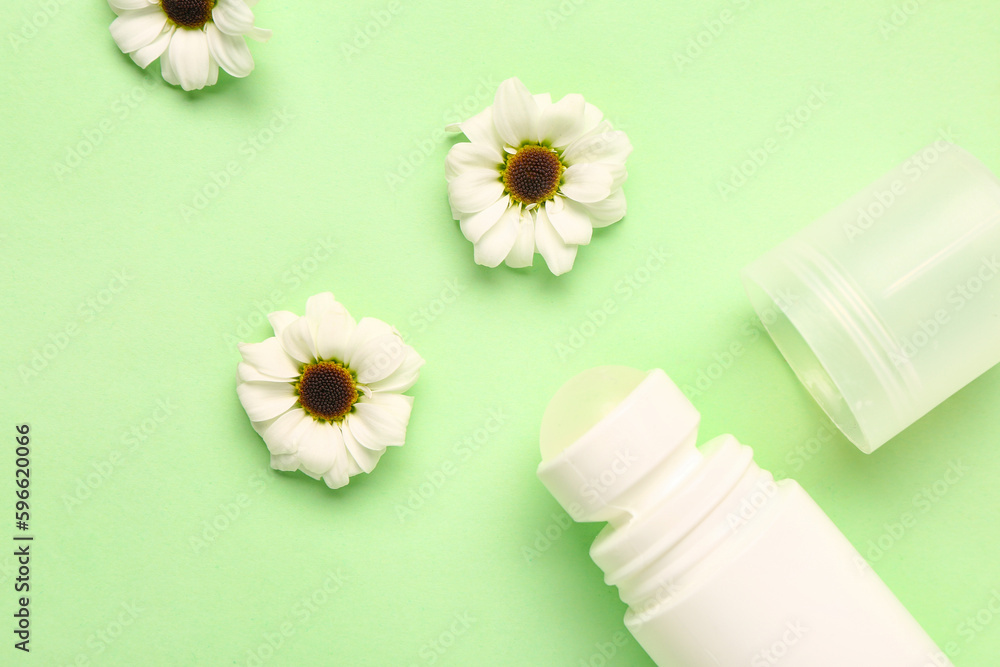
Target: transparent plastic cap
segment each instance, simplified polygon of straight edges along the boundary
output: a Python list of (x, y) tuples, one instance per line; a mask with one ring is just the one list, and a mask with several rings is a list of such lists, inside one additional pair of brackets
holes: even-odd
[(942, 140), (922, 150), (879, 180), (751, 264), (741, 275), (751, 303), (783, 355), (809, 392), (848, 438), (869, 454), (1000, 361), (1000, 181), (983, 164), (962, 149)]

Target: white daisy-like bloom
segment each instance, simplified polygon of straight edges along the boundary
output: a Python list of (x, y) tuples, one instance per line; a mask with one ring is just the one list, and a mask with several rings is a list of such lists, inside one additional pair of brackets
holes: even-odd
[(532, 95), (518, 78), (512, 78), (500, 84), (492, 106), (463, 122), (447, 127), (451, 131), (461, 131), (471, 140), (453, 145), (445, 161), (450, 205), (465, 237), (474, 244), (475, 262), (492, 268), (503, 262), (514, 268), (531, 266), (535, 252), (541, 254), (552, 273), (558, 275), (572, 269), (579, 246), (591, 242), (593, 228), (606, 226), (620, 220), (627, 212), (622, 186), (628, 175), (624, 164), (633, 147), (623, 131), (615, 131), (600, 110), (575, 93), (553, 103), (549, 94)]
[(379, 319), (365, 317), (357, 323), (330, 292), (315, 295), (307, 301), (305, 317), (283, 310), (268, 315), (275, 334), (262, 342), (238, 345), (243, 360), (238, 366), (237, 394), (255, 430), (261, 435), (270, 452), (271, 467), (285, 471), (300, 470), (336, 489), (347, 484), (352, 475), (371, 472), (388, 446), (403, 446), (413, 399), (401, 393), (415, 384), (424, 361), (401, 337), (397, 330)]
[(246, 77), (254, 68), (254, 62), (245, 39), (246, 35), (260, 42), (270, 39), (271, 31), (255, 27), (252, 9), (258, 0), (107, 0), (117, 17), (110, 26), (110, 31), (119, 48), (144, 69), (159, 57), (163, 79), (186, 90), (195, 90), (217, 83), (219, 66), (234, 77)]

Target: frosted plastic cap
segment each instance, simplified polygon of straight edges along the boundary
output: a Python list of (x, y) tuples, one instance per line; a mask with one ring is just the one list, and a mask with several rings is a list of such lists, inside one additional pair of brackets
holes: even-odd
[(873, 451), (1000, 361), (1000, 182), (981, 162), (955, 145), (939, 140), (744, 269), (743, 280), (750, 300), (775, 343), (806, 388), (846, 436), (867, 454)]
[[(679, 445), (695, 442), (701, 415), (664, 372), (658, 369), (646, 373), (622, 367), (599, 367), (583, 372), (566, 383), (551, 400), (543, 418), (541, 443), (544, 459), (537, 470), (539, 478), (572, 518), (577, 521), (612, 521), (634, 512), (634, 499), (641, 496), (648, 474), (664, 465), (683, 464), (679, 460), (689, 456), (700, 457), (693, 448)], [(591, 403), (594, 396), (601, 397), (601, 404)]]

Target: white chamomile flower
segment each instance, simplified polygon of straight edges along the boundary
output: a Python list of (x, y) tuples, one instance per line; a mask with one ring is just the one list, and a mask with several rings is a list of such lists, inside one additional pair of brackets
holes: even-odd
[(396, 330), (381, 320), (365, 317), (357, 323), (331, 293), (325, 292), (309, 298), (303, 318), (284, 310), (268, 315), (275, 334), (262, 342), (238, 345), (243, 360), (238, 367), (237, 394), (256, 431), (262, 436), (271, 454), (271, 467), (286, 471), (300, 470), (336, 489), (347, 484), (351, 475), (371, 472), (388, 446), (403, 446), (413, 398), (402, 394), (416, 382), (424, 360), (404, 341)]
[(446, 158), (446, 173), (451, 207), (465, 237), (473, 243), (476, 263), (494, 268), (504, 261), (511, 267), (531, 266), (535, 252), (540, 253), (553, 274), (559, 275), (573, 268), (578, 246), (590, 243), (593, 228), (607, 226), (621, 219), (627, 211), (622, 185), (627, 176), (625, 161), (633, 148), (624, 132), (614, 130), (599, 110), (575, 93), (553, 103), (549, 94), (532, 95), (518, 78), (512, 78), (499, 85), (493, 105), (466, 121), (447, 127), (451, 131), (462, 131), (471, 141), (455, 144)]
[(217, 83), (219, 66), (234, 77), (246, 77), (255, 67), (244, 36), (260, 41), (269, 40), (272, 31), (255, 27), (252, 9), (258, 0), (108, 0), (110, 6), (118, 16), (110, 26), (111, 33), (122, 52), (127, 53), (143, 70), (159, 57), (163, 78), (169, 83), (180, 86), (185, 90), (195, 90)]

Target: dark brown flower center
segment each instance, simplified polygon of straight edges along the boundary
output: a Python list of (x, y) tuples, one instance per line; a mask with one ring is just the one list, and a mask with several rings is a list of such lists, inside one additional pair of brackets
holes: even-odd
[(538, 203), (553, 198), (559, 187), (564, 167), (555, 151), (547, 147), (539, 145), (524, 145), (516, 153), (508, 158), (503, 174), (503, 182), (507, 191), (514, 200), (524, 204)]
[(307, 413), (318, 419), (329, 421), (340, 421), (346, 416), (359, 397), (356, 382), (352, 373), (341, 364), (331, 361), (323, 361), (305, 366), (296, 386), (300, 403)]
[(176, 25), (187, 28), (200, 28), (212, 19), (212, 10), (216, 4), (216, 0), (161, 0), (160, 4), (168, 18)]

